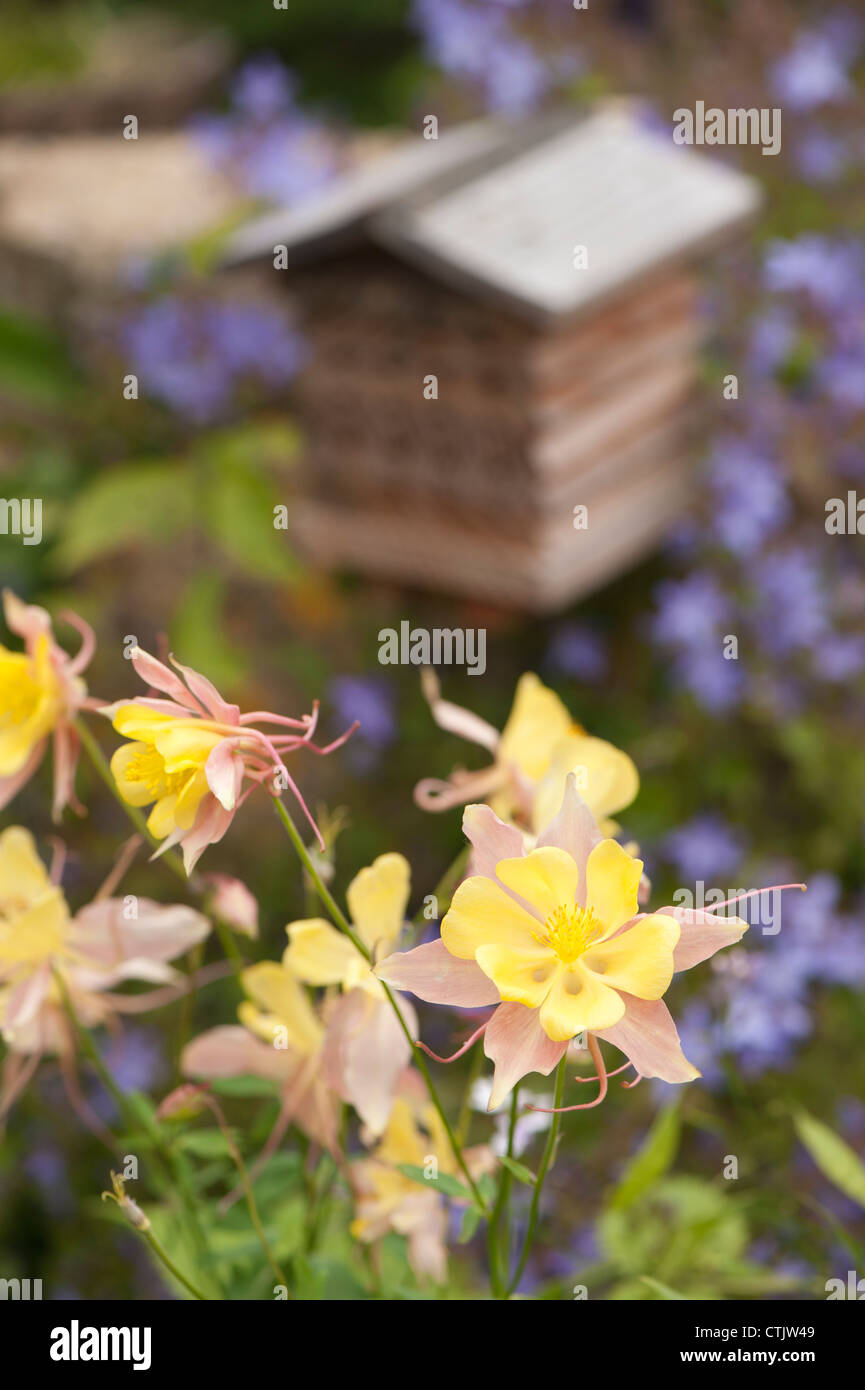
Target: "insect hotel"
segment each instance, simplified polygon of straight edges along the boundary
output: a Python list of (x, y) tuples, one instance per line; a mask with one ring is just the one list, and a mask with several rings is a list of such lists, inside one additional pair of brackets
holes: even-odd
[(462, 127), (435, 140), (415, 139), (294, 210), (271, 214), (239, 230), (229, 250), (229, 265), (256, 265), (295, 295), (312, 354), (297, 388), (306, 438), (302, 493), (295, 510), (296, 542), (317, 563), (535, 611), (555, 610), (630, 567), (649, 552), (680, 515), (692, 495), (697, 446), (696, 393), (700, 340), (698, 258), (743, 227), (759, 203), (754, 182), (643, 127), (626, 105), (611, 104), (577, 120), (556, 118), (517, 128), (487, 122)]

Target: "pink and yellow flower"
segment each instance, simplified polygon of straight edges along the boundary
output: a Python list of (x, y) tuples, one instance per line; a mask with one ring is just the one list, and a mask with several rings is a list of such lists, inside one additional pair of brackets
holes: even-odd
[[(343, 1099), (352, 1104), (372, 1134), (381, 1134), (387, 1122), (401, 1075), (411, 1056), (411, 1046), (368, 960), (346, 935), (321, 918), (293, 922), (286, 927), (290, 943), (283, 957), (284, 967), (309, 986), (340, 989), (340, 998), (331, 1000), (327, 1013), (326, 1061), (331, 1082)], [(355, 934), (374, 960), (393, 950), (403, 930), (410, 889), (409, 863), (398, 853), (386, 853), (358, 873), (347, 889), (347, 900)], [(411, 1033), (416, 1033), (416, 1018), (410, 1002), (402, 999), (399, 1006)]]
[(489, 1109), (496, 1108), (518, 1080), (531, 1071), (549, 1075), (576, 1036), (586, 1034), (604, 1092), (607, 1086), (596, 1038), (618, 1046), (641, 1076), (655, 1076), (677, 1084), (700, 1075), (683, 1054), (675, 1025), (662, 999), (675, 971), (687, 969), (740, 939), (748, 925), (741, 918), (667, 907), (652, 913), (640, 913), (637, 897), (643, 866), (612, 839), (605, 838), (569, 776), (560, 812), (528, 851), (517, 828), (505, 823), (486, 805), (466, 808), (464, 830), (474, 846), (476, 873), (460, 884), (442, 924), (441, 940), (381, 960), (376, 973), (396, 988), (407, 990), (426, 1001), (475, 1008), (498, 1005), (484, 1030), (485, 1053), (496, 1065)]
[[(206, 847), (221, 840), (243, 800), (256, 785), (268, 784), (272, 790), (291, 788), (314, 827), (299, 791), (285, 766), (284, 755), (303, 746), (324, 755), (343, 743), (352, 730), (323, 749), (311, 743), (317, 720), (317, 707), (299, 720), (261, 711), (242, 715), (238, 706), (227, 703), (204, 676), (174, 661), (175, 671), (137, 647), (130, 654), (137, 674), (151, 687), (170, 697), (166, 699), (143, 697), (118, 702), (101, 710), (128, 741), (113, 754), (111, 768), (120, 796), (133, 807), (151, 807), (146, 826), (153, 837), (163, 842), (158, 852), (180, 843), (187, 872), (191, 872)], [(257, 725), (270, 724), (291, 732), (269, 734)]]
[[(431, 1182), (427, 1188), (402, 1173), (401, 1164), (426, 1169), (434, 1159), (437, 1173), (459, 1177), (452, 1149), (435, 1108), (425, 1100), (418, 1078), (410, 1071), (403, 1076), (400, 1093), (395, 1100), (387, 1126), (372, 1154), (351, 1164), (350, 1176), (355, 1198), (356, 1217), (350, 1229), (354, 1238), (372, 1244), (392, 1231), (406, 1238), (409, 1261), (418, 1279), (428, 1277), (440, 1285), (447, 1275), (446, 1239), (448, 1223), (446, 1200)], [(495, 1160), (488, 1146), (477, 1146), (464, 1152), (471, 1176), (476, 1179), (495, 1168)]]
[(5, 807), (34, 773), (44, 757), (49, 738), (53, 739), (53, 816), (56, 821), (68, 804), (80, 810), (74, 794), (74, 779), (79, 751), (79, 739), (73, 723), (81, 708), (94, 706), (99, 702), (89, 699), (81, 674), (90, 662), (95, 645), (92, 629), (76, 615), (67, 612), (64, 619), (81, 633), (82, 643), (79, 652), (72, 658), (55, 642), (50, 616), (42, 607), (25, 604), (7, 589), (3, 595), (5, 619), (9, 629), (24, 640), (24, 652), (14, 652), (0, 645), (0, 808)]
[(154, 996), (113, 994), (114, 987), (130, 979), (167, 986), (174, 993), (185, 981), (168, 963), (205, 938), (211, 926), (206, 918), (188, 906), (161, 906), (147, 899), (97, 899), (72, 916), (64, 894), (38, 856), (32, 835), (22, 827), (10, 827), (0, 834), (0, 1034), (9, 1051), (0, 1096), (0, 1115), (7, 1109), (46, 1052), (68, 1060), (75, 1051), (75, 1031), (66, 1009), (65, 992), (80, 1025), (102, 1025), (127, 1012), (139, 1012), (166, 1000), (161, 990), (151, 992)]
[(180, 1068), (185, 1075), (208, 1080), (249, 1074), (273, 1083), (281, 1098), (280, 1114), (273, 1132), (259, 1160), (259, 1166), (273, 1153), (290, 1123), (294, 1123), (315, 1142), (338, 1153), (339, 1102), (327, 1079), (324, 1054), (325, 1028), (305, 989), (282, 963), (264, 961), (243, 970), (241, 980), (248, 998), (237, 1008), (241, 1025), (217, 1026), (192, 1041), (183, 1051)]
[(560, 804), (567, 775), (575, 774), (584, 800), (609, 834), (615, 829), (610, 819), (634, 800), (640, 787), (637, 771), (629, 756), (608, 742), (590, 735), (573, 720), (560, 698), (530, 672), (519, 679), (511, 712), (501, 733), (476, 715), (440, 698), (437, 679), (431, 671), (424, 672), (424, 688), (438, 726), (489, 749), (495, 759), (491, 766), (473, 774), (455, 770), (448, 782), (425, 778), (415, 787), (415, 799), (422, 809), (442, 811), (480, 797), (488, 799), (495, 812), (535, 833), (553, 817)]

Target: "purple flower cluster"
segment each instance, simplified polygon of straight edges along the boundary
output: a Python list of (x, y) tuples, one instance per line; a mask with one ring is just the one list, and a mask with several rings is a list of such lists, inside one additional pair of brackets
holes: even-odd
[(204, 424), (224, 415), (230, 408), (237, 386), (249, 379), (273, 388), (291, 379), (303, 364), (305, 355), (302, 341), (278, 309), (249, 303), (188, 301), (175, 294), (167, 294), (144, 305), (130, 316), (123, 327), (123, 345), (131, 366), (146, 392), (195, 424)]
[(602, 681), (607, 674), (608, 660), (606, 649), (601, 637), (591, 628), (579, 622), (569, 622), (559, 625), (553, 632), (546, 654), (546, 663), (556, 674), (565, 675), (590, 684)]
[[(743, 702), (784, 715), (810, 704), (815, 687), (853, 682), (865, 674), (865, 639), (858, 629), (862, 599), (851, 596), (857, 570), (853, 546), (827, 541), (820, 497), (843, 496), (845, 488), (865, 476), (859, 439), (865, 407), (865, 250), (859, 238), (807, 230), (766, 244), (759, 273), (747, 288), (752, 307), (742, 361), (741, 398), (728, 410), (726, 427), (709, 452), (705, 470), (705, 507), (672, 541), (671, 559), (693, 566), (686, 579), (659, 586), (653, 632), (681, 686), (710, 713), (727, 712)], [(826, 186), (860, 163), (864, 154), (851, 71), (865, 44), (865, 19), (848, 9), (834, 10), (800, 32), (768, 72), (769, 89), (792, 122), (784, 157), (793, 156), (793, 177)], [(736, 660), (724, 661), (723, 634), (738, 636)]]
[[(835, 448), (847, 422), (865, 409), (865, 254), (858, 242), (809, 235), (769, 243), (762, 278), (770, 297), (754, 318), (747, 355), (750, 391), (741, 408), (742, 434), (726, 433), (715, 441), (706, 465), (707, 513), (676, 550), (704, 565), (680, 581), (667, 581), (658, 588), (653, 637), (672, 654), (672, 668), (680, 683), (711, 713), (727, 711), (747, 696), (789, 705), (797, 700), (792, 676), (834, 683), (849, 680), (865, 671), (865, 640), (845, 627), (850, 616), (841, 600), (847, 552), (826, 544), (822, 513), (811, 517), (806, 545), (794, 538), (790, 479), (784, 468), (803, 410), (812, 426), (825, 432), (827, 454)], [(792, 358), (800, 341), (823, 344), (822, 354), (798, 394), (780, 382), (777, 375)], [(735, 661), (724, 659), (722, 637), (733, 632), (743, 640)], [(849, 455), (838, 454), (839, 472), (851, 473)]]
[(822, 872), (811, 880), (807, 894), (785, 896), (779, 933), (764, 938), (761, 947), (744, 947), (715, 958), (712, 988), (679, 1015), (679, 1029), (685, 1054), (702, 1071), (709, 1085), (723, 1082), (723, 1056), (733, 1057), (744, 1074), (753, 1075), (787, 1064), (796, 1046), (811, 1034), (815, 1022), (808, 998), (814, 985), (843, 985), (860, 991), (865, 985), (865, 933), (861, 913), (848, 915), (839, 912), (840, 886), (835, 876)]
[(336, 724), (345, 728), (358, 719), (360, 726), (346, 748), (346, 757), (355, 772), (362, 775), (373, 770), (380, 760), (382, 754), (398, 736), (393, 687), (382, 677), (345, 675), (335, 677), (328, 687), (328, 701), (334, 707)]
[(865, 26), (860, 16), (850, 11), (838, 10), (827, 16), (817, 27), (799, 33), (788, 51), (772, 65), (769, 76), (771, 89), (778, 100), (795, 112), (809, 113), (820, 107), (843, 102), (850, 92), (849, 70), (857, 60), (865, 34)]
[(522, 12), (528, 10), (535, 25), (546, 18), (543, 5), (529, 5), (526, 0), (414, 0), (412, 15), (430, 60), (443, 72), (479, 92), (486, 110), (515, 116), (533, 110), (557, 83), (578, 75), (583, 65), (578, 53), (559, 44), (543, 55), (530, 37), (521, 32), (514, 21), (524, 19)]
[(231, 90), (231, 110), (225, 115), (198, 115), (191, 125), (192, 132), (215, 165), (233, 177), (248, 194), (279, 204), (293, 204), (326, 184), (338, 170), (336, 146), (319, 123), (304, 112), (298, 104), (296, 81), (276, 56), (264, 54), (246, 63), (237, 73)]
[(736, 872), (743, 857), (743, 845), (737, 833), (717, 814), (710, 812), (695, 817), (668, 835), (663, 842), (662, 851), (684, 883), (701, 880), (705, 883), (718, 884), (722, 882), (733, 882), (731, 876)]
[(724, 656), (724, 637), (730, 635), (733, 605), (713, 575), (703, 571), (696, 571), (681, 580), (668, 580), (661, 584), (656, 594), (657, 608), (652, 630), (656, 641), (672, 651), (672, 671), (679, 682), (709, 711), (719, 714), (735, 706), (741, 695), (742, 677), (737, 661)]

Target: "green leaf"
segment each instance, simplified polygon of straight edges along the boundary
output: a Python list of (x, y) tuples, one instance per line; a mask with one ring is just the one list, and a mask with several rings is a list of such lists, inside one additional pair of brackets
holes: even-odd
[(242, 469), (234, 467), (220, 470), (208, 486), (206, 520), (207, 532), (240, 572), (254, 578), (267, 581), (285, 581), (298, 576), (299, 566), (289, 547), (285, 531), (274, 527), (274, 509), (279, 501), (267, 480), (250, 468)]
[(406, 1164), (399, 1164), (399, 1169), (406, 1177), (422, 1186), (434, 1188), (446, 1195), (472, 1201), (472, 1193), (460, 1181), (448, 1174), (441, 1174), (436, 1178), (427, 1177), (424, 1168), (416, 1165)]
[(226, 1136), (218, 1129), (208, 1130), (204, 1129), (191, 1131), (178, 1137), (175, 1144), (184, 1151), (192, 1156), (208, 1159), (230, 1156), (231, 1151)]
[(237, 684), (243, 679), (246, 671), (246, 663), (237, 644), (231, 642), (223, 631), (222, 612), (226, 589), (225, 580), (217, 573), (202, 570), (189, 584), (174, 615), (173, 628), (175, 650), (185, 663), (197, 670), (205, 671), (217, 687), (228, 688)]
[(243, 1075), (215, 1079), (209, 1082), (210, 1089), (215, 1093), (231, 1097), (246, 1098), (262, 1098), (275, 1099), (277, 1094), (274, 1083), (261, 1078), (249, 1075)]
[(607, 1207), (611, 1210), (623, 1210), (631, 1205), (661, 1177), (668, 1171), (676, 1155), (680, 1134), (680, 1116), (677, 1104), (664, 1109), (659, 1113), (651, 1127), (644, 1143), (636, 1155), (627, 1166), (623, 1175), (607, 1201)]
[(839, 1190), (865, 1208), (865, 1165), (844, 1140), (828, 1127), (805, 1111), (799, 1111), (794, 1116), (794, 1123), (799, 1138), (811, 1155), (819, 1169)]
[(70, 573), (96, 560), (145, 541), (162, 545), (195, 522), (195, 502), (186, 471), (176, 462), (144, 462), (123, 466), (101, 474), (72, 501), (66, 511), (60, 540), (54, 554), (55, 565), (63, 573)]
[(639, 1276), (642, 1283), (658, 1295), (659, 1299), (670, 1301), (687, 1301), (686, 1296), (676, 1291), (660, 1281), (650, 1276), (644, 1275)]
[(30, 319), (0, 311), (0, 383), (4, 396), (20, 397), (50, 407), (65, 405), (73, 395), (77, 382), (70, 364), (59, 341), (38, 324)]
[(131, 1090), (126, 1093), (128, 1105), (151, 1131), (156, 1119), (156, 1110), (151, 1099), (146, 1094), (139, 1090)]
[(485, 1202), (489, 1204), (494, 1201), (497, 1191), (497, 1186), (495, 1178), (489, 1173), (484, 1173), (477, 1182), (477, 1186)]
[(471, 1205), (465, 1210), (458, 1239), (458, 1244), (466, 1244), (472, 1239), (478, 1228), (482, 1214), (479, 1208), (475, 1205)]
[(536, 1181), (536, 1177), (531, 1170), (511, 1157), (502, 1154), (499, 1158), (500, 1163), (520, 1182), (530, 1186), (534, 1185)]

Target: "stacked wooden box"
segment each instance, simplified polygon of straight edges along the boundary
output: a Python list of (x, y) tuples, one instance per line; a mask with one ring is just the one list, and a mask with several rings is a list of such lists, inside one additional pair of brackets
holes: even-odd
[(616, 106), (578, 122), (555, 122), (516, 132), (489, 127), (486, 146), (423, 174), (427, 153), (419, 141), (409, 189), (364, 201), (360, 184), (323, 217), (245, 229), (233, 252), (238, 263), (263, 258), (281, 241), (298, 270), (291, 280), (311, 342), (313, 358), (298, 387), (307, 440), (304, 489), (296, 514), (296, 537), (310, 555), (325, 564), (537, 610), (556, 608), (602, 583), (646, 554), (687, 506), (694, 460), (695, 394), (700, 330), (693, 256), (747, 219), (757, 202), (751, 182), (644, 133), (628, 112)]

